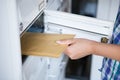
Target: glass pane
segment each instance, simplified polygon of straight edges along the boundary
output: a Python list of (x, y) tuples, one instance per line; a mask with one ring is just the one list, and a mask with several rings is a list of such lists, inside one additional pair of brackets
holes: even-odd
[(72, 0), (72, 13), (83, 15), (91, 17), (96, 17), (97, 8), (97, 4), (99, 2), (96, 0)]

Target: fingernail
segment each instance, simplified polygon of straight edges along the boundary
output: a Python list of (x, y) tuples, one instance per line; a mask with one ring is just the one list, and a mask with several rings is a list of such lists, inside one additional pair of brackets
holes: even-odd
[(56, 41), (56, 43), (61, 44), (61, 41)]

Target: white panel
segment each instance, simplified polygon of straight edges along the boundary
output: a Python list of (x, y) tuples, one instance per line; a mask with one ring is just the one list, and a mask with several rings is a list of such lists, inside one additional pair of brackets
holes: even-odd
[(22, 80), (22, 69), (21, 58), (20, 43), (19, 31), (17, 17), (16, 0), (0, 0), (0, 11), (1, 9), (0, 16), (0, 80)]
[[(63, 59), (66, 58), (64, 56), (66, 55), (62, 54), (59, 58), (49, 58), (51, 57), (47, 58), (48, 62), (46, 63), (48, 63), (47, 76), (46, 75), (47, 80), (58, 80), (62, 74), (60, 76), (61, 71), (61, 67), (62, 69), (66, 67), (64, 67), (65, 66), (64, 62), (65, 63), (68, 62), (64, 60), (64, 61), (63, 63)], [(64, 66), (62, 65), (64, 64)]]
[(108, 17), (109, 12), (110, 2), (110, 0), (98, 0), (97, 13), (97, 18), (105, 20), (109, 20), (108, 19), (109, 15)]
[(105, 20), (114, 21), (115, 21), (116, 16), (118, 9), (120, 0), (98, 0), (97, 14), (97, 18)]
[(25, 80), (45, 80), (45, 79), (47, 75), (47, 67), (46, 58), (34, 56), (29, 56), (23, 65), (23, 75)]
[(116, 19), (116, 17), (117, 15), (120, 2), (120, 0), (111, 0), (110, 10), (108, 20), (113, 21), (117, 20)]
[(90, 76), (91, 74), (90, 79), (91, 80), (101, 80), (101, 72), (98, 70), (101, 69), (102, 65), (103, 56), (102, 58), (102, 56), (92, 55), (92, 59), (91, 68)]

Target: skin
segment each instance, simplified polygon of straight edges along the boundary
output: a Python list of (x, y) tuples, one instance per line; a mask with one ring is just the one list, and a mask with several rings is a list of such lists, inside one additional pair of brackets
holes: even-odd
[(98, 42), (86, 39), (80, 38), (74, 38), (76, 39), (72, 39), (62, 40), (56, 41), (57, 43), (62, 45), (63, 44), (67, 44), (68, 46), (66, 50), (63, 52), (70, 57), (72, 59), (78, 59), (86, 56), (89, 55), (94, 54), (92, 55), (97, 55), (106, 57), (116, 60), (120, 61), (120, 45), (108, 44)]

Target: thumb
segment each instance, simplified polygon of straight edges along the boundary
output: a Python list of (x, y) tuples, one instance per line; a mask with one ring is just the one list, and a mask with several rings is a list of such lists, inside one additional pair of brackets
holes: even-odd
[(63, 40), (60, 40), (56, 41), (56, 43), (61, 44), (71, 44), (75, 41), (72, 39), (67, 39)]

